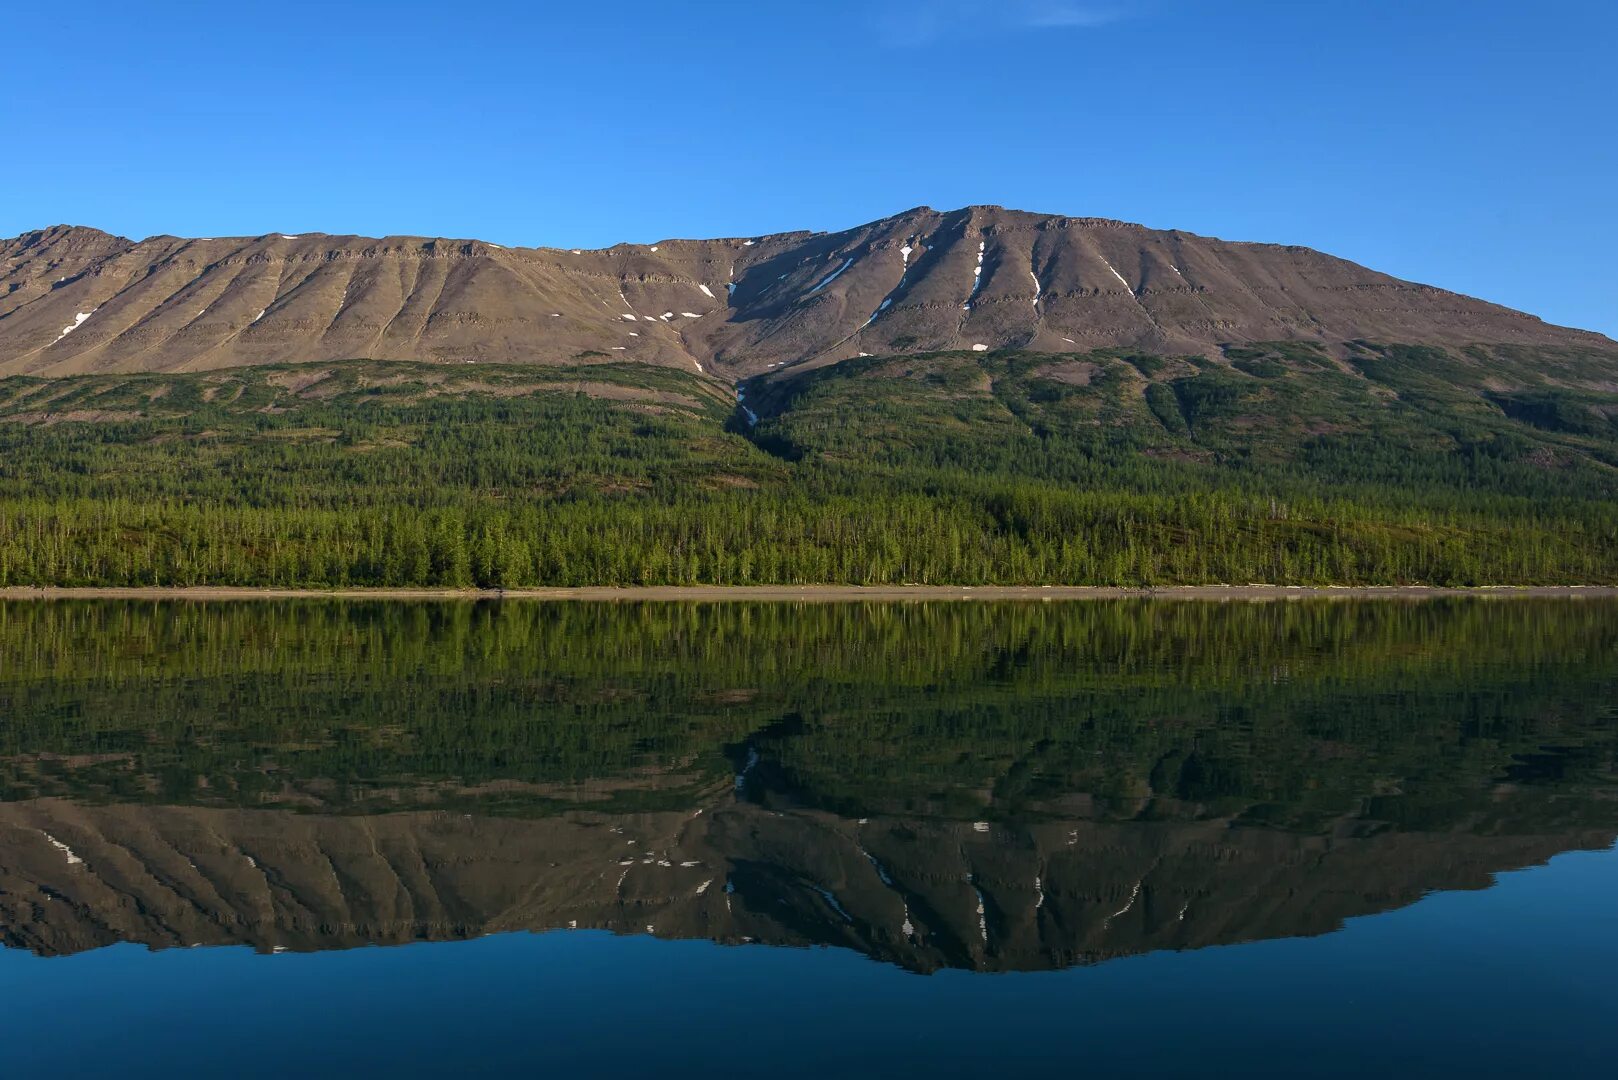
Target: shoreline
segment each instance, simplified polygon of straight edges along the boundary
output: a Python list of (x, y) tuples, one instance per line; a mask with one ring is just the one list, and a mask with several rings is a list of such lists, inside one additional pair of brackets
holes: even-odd
[(63, 600), (244, 601), (250, 600), (521, 601), (580, 602), (764, 602), (1071, 601), (1149, 598), (1160, 599), (1207, 600), (1509, 598), (1618, 598), (1618, 586), (1492, 586), (1469, 588), (1418, 586), (1282, 586), (1256, 585), (1173, 586), (1153, 588), (1086, 586), (672, 586), (497, 589), (363, 588), (329, 589), (254, 587), (0, 587), (0, 601)]

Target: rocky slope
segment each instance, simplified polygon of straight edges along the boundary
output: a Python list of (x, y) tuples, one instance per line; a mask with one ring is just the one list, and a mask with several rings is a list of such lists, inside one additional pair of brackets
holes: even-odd
[(599, 359), (635, 360), (739, 379), (787, 365), (817, 365), (860, 355), (1004, 347), (1060, 352), (1118, 346), (1160, 353), (1210, 353), (1221, 343), (1297, 340), (1613, 348), (1601, 335), (1547, 325), (1530, 315), (1382, 274), (1305, 248), (1228, 242), (1112, 221), (1044, 216), (989, 206), (946, 212), (921, 208), (839, 233), (791, 233), (753, 238), (667, 241), (592, 251), (509, 249), (480, 241), (316, 235), (194, 239), (160, 236), (137, 242), (81, 227), (58, 226), (0, 242), (0, 374), (195, 370), (242, 365), (358, 358), (539, 364)]
[(1609, 831), (1494, 836), (1489, 829), (1410, 833), (1344, 828), (1309, 835), (1235, 825), (1228, 820), (1111, 823), (1077, 820), (1018, 825), (915, 819), (849, 820), (807, 809), (784, 813), (725, 799), (705, 811), (524, 820), (434, 812), (365, 817), (139, 805), (99, 806), (39, 800), (0, 805), (0, 943), (56, 956), (127, 941), (162, 948), (245, 944), (263, 951), (309, 951), (566, 928), (744, 943), (841, 946), (916, 971), (1054, 969), (1137, 953), (1330, 932), (1348, 918), (1401, 907), (1436, 889), (1486, 889), (1497, 871), (1538, 863), (1561, 851), (1610, 845)]

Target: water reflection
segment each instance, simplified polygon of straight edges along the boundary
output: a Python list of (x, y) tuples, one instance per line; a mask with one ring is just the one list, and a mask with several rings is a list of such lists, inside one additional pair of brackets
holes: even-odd
[(1432, 890), (1486, 888), (1494, 872), (1538, 863), (1563, 850), (1610, 846), (1618, 832), (1618, 605), (1595, 601), (1214, 604), (1129, 601), (1088, 604), (816, 606), (695, 605), (11, 604), (0, 618), (0, 941), (51, 956), (127, 941), (162, 947), (246, 944), (263, 951), (336, 949), (565, 927), (785, 946), (835, 945), (916, 971), (1054, 969), (1136, 953), (1329, 932), (1347, 918), (1402, 907)]

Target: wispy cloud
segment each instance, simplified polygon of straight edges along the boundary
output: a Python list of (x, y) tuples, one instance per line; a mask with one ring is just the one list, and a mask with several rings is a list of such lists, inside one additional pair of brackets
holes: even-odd
[(1113, 4), (1069, 2), (1062, 0), (877, 0), (872, 5), (872, 17), (882, 36), (896, 43), (925, 42), (960, 35), (1038, 30), (1086, 30), (1104, 27), (1131, 17), (1136, 0), (1121, 0)]
[(1022, 25), (1032, 28), (1060, 28), (1083, 29), (1102, 27), (1123, 20), (1128, 14), (1116, 8), (1104, 8), (1066, 4), (1044, 5), (1027, 5), (1028, 9), (1022, 16)]

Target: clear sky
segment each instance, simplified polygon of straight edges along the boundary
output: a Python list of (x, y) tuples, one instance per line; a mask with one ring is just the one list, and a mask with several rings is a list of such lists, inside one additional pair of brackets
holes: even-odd
[(484, 2), (39, 1), (6, 4), (0, 105), (8, 151), (0, 165), (0, 236), (65, 221), (138, 237), (156, 233), (202, 236), (314, 231), (476, 237), (511, 245), (600, 246), (616, 242), (845, 227), (924, 203), (944, 210), (978, 202), (1060, 214), (1113, 217), (1229, 238), (1307, 244), (1392, 272), (1528, 310), (1553, 321), (1618, 333), (1618, 0), (655, 0)]

